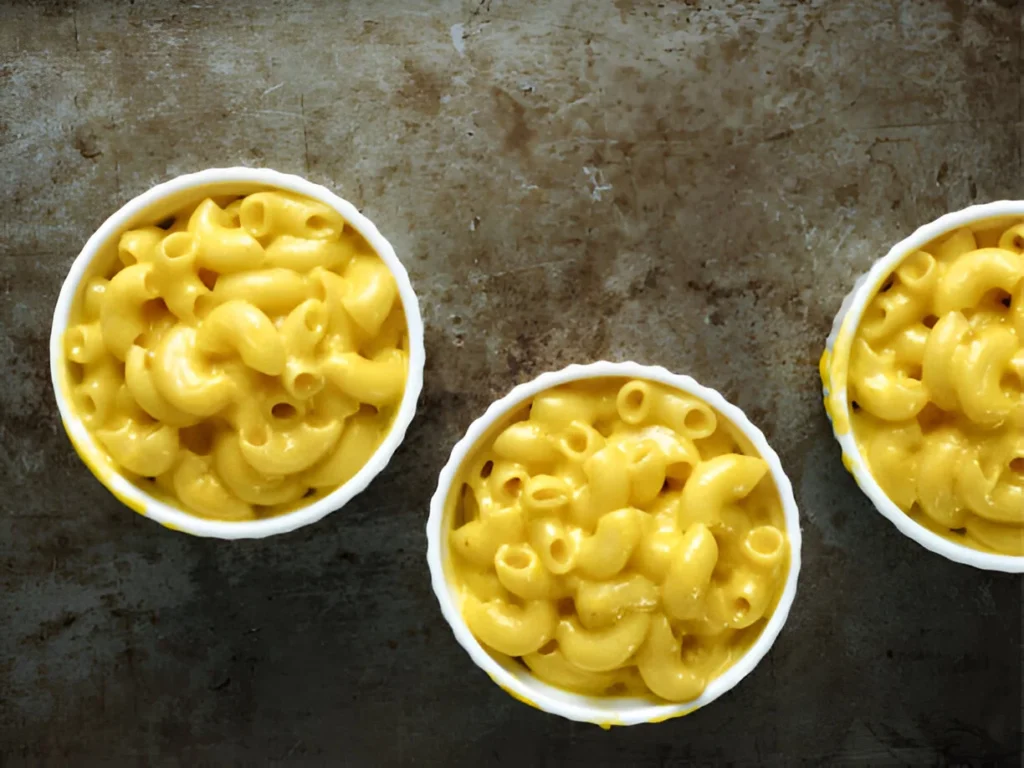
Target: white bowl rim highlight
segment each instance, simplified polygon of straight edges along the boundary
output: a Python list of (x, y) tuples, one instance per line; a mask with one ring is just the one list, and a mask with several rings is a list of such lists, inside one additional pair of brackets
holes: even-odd
[[(899, 531), (925, 548), (952, 561), (981, 569), (1015, 573), (1024, 572), (1024, 557), (985, 552), (955, 542), (929, 530), (915, 521), (891, 501), (868, 470), (853, 433), (845, 379), (837, 389), (831, 373), (836, 370), (848, 371), (850, 344), (869, 301), (874, 297), (882, 283), (906, 256), (932, 241), (957, 229), (992, 219), (1017, 216), (1024, 217), (1024, 201), (1004, 200), (967, 207), (959, 211), (948, 213), (929, 223), (922, 225), (909, 236), (896, 244), (863, 275), (858, 279), (836, 316), (826, 344), (826, 352), (832, 356), (828, 363), (829, 383), (834, 391), (825, 388), (826, 410), (832, 423), (834, 436), (849, 459), (850, 471), (858, 485), (880, 513), (896, 526)], [(840, 423), (851, 425), (842, 435), (836, 427), (837, 418)], [(841, 335), (845, 343), (838, 344)], [(838, 414), (832, 412), (838, 406)]]
[[(617, 363), (601, 361), (585, 365), (574, 364), (558, 371), (544, 373), (532, 381), (516, 386), (505, 396), (491, 404), (482, 416), (476, 419), (453, 448), (449, 460), (440, 473), (437, 488), (432, 498), (427, 526), (427, 557), (433, 589), (443, 614), (458, 641), (476, 664), (507, 692), (541, 710), (573, 720), (607, 726), (657, 722), (688, 714), (709, 704), (731, 689), (752, 671), (773, 645), (787, 618), (795, 598), (801, 561), (801, 536), (798, 510), (790, 481), (782, 468), (781, 461), (760, 430), (749, 421), (743, 412), (714, 390), (700, 385), (691, 377), (672, 373), (662, 367), (628, 362)], [(524, 401), (548, 389), (578, 380), (605, 377), (626, 377), (655, 381), (698, 397), (727, 419), (748, 438), (767, 463), (781, 498), (790, 550), (790, 566), (783, 592), (775, 610), (759, 637), (744, 656), (719, 677), (711, 681), (699, 698), (683, 703), (657, 703), (653, 700), (588, 696), (566, 692), (543, 683), (527, 673), (521, 678), (514, 677), (482, 647), (466, 625), (444, 573), (448, 539), (443, 528), (445, 503), (459, 468), (472, 449), (492, 425)]]
[[(199, 536), (227, 539), (258, 538), (284, 533), (315, 522), (343, 506), (366, 487), (386, 466), (401, 443), (414, 416), (423, 381), (424, 360), (424, 330), (418, 301), (407, 272), (392, 246), (371, 221), (360, 213), (354, 205), (322, 186), (295, 175), (262, 168), (233, 167), (209, 169), (179, 176), (154, 186), (128, 202), (109, 217), (89, 239), (74, 261), (62, 286), (54, 312), (50, 340), (50, 372), (59, 412), (73, 446), (96, 477), (123, 503), (167, 527)], [(63, 335), (68, 325), (74, 296), (90, 264), (104, 245), (132, 220), (166, 197), (191, 190), (199, 191), (206, 185), (233, 184), (280, 188), (310, 197), (331, 206), (368, 241), (394, 275), (407, 320), (409, 343), (409, 367), (405, 391), (389, 432), (369, 461), (345, 484), (313, 503), (282, 515), (253, 521), (233, 522), (208, 519), (192, 515), (148, 494), (118, 473), (101, 471), (86, 455), (86, 451), (106, 453), (81, 422), (62, 387), (61, 367), (64, 363)]]

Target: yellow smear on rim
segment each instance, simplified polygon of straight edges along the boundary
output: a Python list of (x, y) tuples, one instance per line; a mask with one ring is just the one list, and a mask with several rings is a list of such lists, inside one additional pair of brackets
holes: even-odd
[(846, 400), (846, 388), (849, 354), (853, 336), (845, 327), (845, 323), (837, 337), (831, 350), (826, 348), (821, 357), (819, 365), (819, 372), (825, 393), (824, 407), (832, 422), (834, 432), (839, 436), (848, 434), (851, 429)]
[(700, 709), (700, 707), (692, 707), (681, 712), (669, 714), (661, 717), (653, 718), (647, 722), (651, 724), (659, 723), (678, 718), (684, 717)]
[(857, 466), (857, 462), (848, 454), (844, 452), (842, 455), (842, 462), (847, 471), (852, 475), (855, 475), (855, 471)]

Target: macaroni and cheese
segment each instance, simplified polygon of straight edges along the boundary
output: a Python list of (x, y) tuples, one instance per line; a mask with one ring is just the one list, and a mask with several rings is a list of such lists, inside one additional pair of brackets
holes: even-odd
[(780, 497), (764, 461), (740, 432), (700, 399), (651, 381), (608, 377), (583, 380), (542, 392), (504, 419), (476, 444), (461, 467), (446, 503), (450, 558), (445, 567), (460, 596), (462, 614), (472, 634), (494, 655), (518, 658), (540, 680), (575, 693), (603, 696), (651, 694), (672, 701), (691, 701), (753, 645), (781, 595), (790, 562)]
[(64, 338), (69, 392), (78, 414), (117, 471), (150, 493), (170, 498), (192, 514), (236, 522), (278, 514), (299, 507), (345, 483), (368, 461), (386, 434), (404, 392), (408, 362), (408, 333), (393, 274), (365, 240), (329, 205), (288, 192), (273, 189), (235, 198), (208, 198), (182, 209), (165, 221), (123, 232), (98, 259), (75, 300), (70, 324)]
[(967, 546), (1013, 555), (1024, 555), (1024, 296), (1024, 223), (1005, 227), (961, 228), (906, 256), (870, 301), (853, 339), (847, 388), (854, 437), (873, 477), (895, 505), (930, 530)]

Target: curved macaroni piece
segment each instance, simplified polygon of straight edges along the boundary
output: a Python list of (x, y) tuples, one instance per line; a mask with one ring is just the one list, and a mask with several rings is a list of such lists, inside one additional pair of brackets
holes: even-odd
[(143, 305), (158, 297), (158, 288), (154, 281), (152, 264), (146, 263), (124, 268), (115, 275), (106, 287), (100, 311), (100, 323), (106, 348), (119, 360), (124, 360), (128, 350), (149, 328)]
[(672, 490), (679, 490), (691, 476), (693, 469), (702, 461), (701, 454), (693, 440), (662, 426), (654, 426), (644, 429), (643, 434), (645, 439), (654, 441), (658, 445), (666, 460), (665, 473), (665, 481), (668, 488)]
[(993, 522), (981, 517), (971, 516), (964, 522), (967, 533), (983, 545), (993, 551), (1014, 556), (1024, 556), (1024, 529), (1016, 525), (1004, 525)]
[(109, 285), (109, 280), (101, 277), (94, 277), (87, 280), (81, 300), (81, 322), (88, 322), (100, 319), (102, 306), (106, 296), (106, 292)]
[(243, 229), (210, 198), (200, 203), (189, 220), (188, 229), (196, 238), (198, 263), (202, 267), (221, 273), (231, 273), (259, 269), (265, 261), (265, 250), (250, 233)]
[(265, 427), (243, 431), (240, 435), (240, 450), (246, 461), (257, 471), (267, 476), (296, 474), (305, 471), (317, 463), (328, 453), (338, 440), (342, 430), (342, 424), (336, 420), (323, 423), (303, 423), (291, 429), (275, 431)]
[(173, 471), (172, 486), (175, 494), (180, 501), (192, 511), (202, 516), (218, 519), (239, 521), (253, 519), (254, 515), (251, 506), (231, 494), (226, 488), (212, 468), (210, 457), (202, 456), (187, 451), (182, 453), (177, 465)]
[(655, 416), (658, 421), (678, 433), (681, 438), (693, 440), (709, 437), (716, 431), (718, 424), (717, 416), (709, 406), (696, 398), (687, 395), (662, 393), (655, 404)]
[(1014, 331), (1002, 326), (991, 326), (976, 333), (975, 338), (966, 344), (961, 355), (955, 356), (952, 376), (956, 387), (957, 399), (967, 417), (976, 424), (994, 427), (1003, 423), (1015, 409), (1018, 398), (1013, 398), (1002, 389), (1002, 378), (1021, 345)]
[(121, 235), (118, 245), (118, 257), (121, 263), (126, 267), (132, 266), (138, 263), (144, 263), (153, 261), (160, 243), (167, 233), (163, 230), (153, 225), (127, 231)]
[[(241, 225), (254, 237), (259, 238), (277, 234), (299, 238), (309, 241), (335, 241), (341, 236), (346, 223), (337, 211), (322, 203), (295, 194), (279, 191), (268, 191), (248, 195), (239, 204), (238, 213)], [(314, 261), (314, 265), (324, 263)]]
[(897, 375), (894, 356), (877, 354), (863, 339), (857, 339), (854, 343), (850, 361), (851, 380), (855, 388), (853, 395), (860, 406), (875, 416), (890, 421), (900, 421), (915, 417), (928, 402), (928, 393), (921, 381)]
[(234, 433), (223, 433), (216, 440), (213, 452), (213, 464), (217, 474), (229, 491), (243, 501), (253, 505), (268, 506), (291, 503), (302, 497), (306, 491), (308, 486), (294, 477), (268, 476), (259, 472), (246, 460), (241, 448), (238, 436)]
[(645, 423), (650, 419), (653, 406), (655, 387), (653, 383), (641, 380), (631, 380), (621, 387), (616, 397), (616, 407), (619, 418), (628, 425), (640, 425)]
[(624, 508), (604, 515), (599, 519), (594, 535), (582, 537), (579, 543), (576, 566), (583, 577), (593, 579), (608, 579), (616, 575), (624, 568), (641, 537), (641, 519), (638, 510), (631, 508)]
[(727, 627), (742, 629), (750, 626), (763, 617), (769, 606), (774, 594), (773, 584), (748, 571), (735, 571), (723, 584), (713, 584), (707, 595), (707, 615), (714, 621), (720, 622)]
[[(450, 541), (452, 548), (467, 560), (481, 566), (493, 568), (495, 555), (502, 545), (521, 543), (526, 537), (526, 530), (521, 509), (516, 506), (489, 511), (486, 516), (472, 520), (452, 531)], [(536, 552), (536, 543), (531, 542)]]
[(586, 694), (595, 695), (603, 693), (618, 683), (622, 676), (617, 672), (588, 672), (577, 667), (567, 660), (561, 650), (556, 647), (549, 652), (544, 649), (523, 656), (523, 661), (535, 676), (553, 686)]
[(998, 248), (1003, 250), (1010, 251), (1019, 255), (1024, 251), (1024, 224), (1017, 224), (1004, 231), (1000, 236), (998, 243)]
[(929, 302), (924, 297), (902, 285), (894, 285), (887, 292), (878, 294), (865, 310), (859, 330), (865, 340), (878, 342), (886, 339), (903, 327), (919, 318), (927, 308)]
[(537, 422), (554, 431), (562, 429), (577, 421), (593, 426), (598, 421), (616, 417), (615, 397), (605, 394), (596, 395), (588, 392), (575, 391), (565, 387), (561, 387), (541, 393), (534, 398), (530, 413), (530, 419)]
[(923, 365), (931, 330), (921, 322), (914, 325), (909, 326), (895, 334), (891, 342), (893, 349), (901, 367), (914, 369)]
[(665, 612), (674, 619), (698, 619), (704, 612), (704, 602), (714, 569), (718, 561), (718, 545), (710, 530), (703, 523), (693, 523), (682, 537), (661, 586)]
[(952, 411), (958, 407), (957, 386), (954, 376), (954, 359), (962, 342), (970, 335), (971, 331), (968, 321), (960, 312), (954, 311), (946, 314), (938, 320), (928, 337), (922, 364), (922, 380), (931, 399), (941, 408)]
[[(376, 335), (364, 341), (359, 348), (360, 353), (365, 357), (372, 359), (393, 349), (397, 349), (409, 352), (405, 340), (407, 323), (402, 305), (397, 301)], [(337, 351), (336, 347), (332, 345), (329, 351)]]
[(391, 272), (378, 256), (355, 255), (348, 264), (344, 273), (347, 289), (342, 301), (344, 308), (364, 333), (373, 336), (379, 332), (382, 324), (391, 311), (397, 297), (397, 285)]
[(592, 672), (606, 672), (620, 668), (634, 655), (644, 642), (651, 622), (651, 614), (644, 612), (633, 612), (626, 615), (613, 625), (602, 629), (588, 630), (581, 626), (576, 617), (564, 618), (558, 623), (555, 635), (559, 648), (567, 661), (582, 670)]
[(502, 653), (512, 656), (523, 656), (536, 652), (553, 637), (558, 616), (553, 606), (548, 600), (533, 600), (520, 607), (498, 599), (482, 602), (471, 596), (466, 596), (462, 609), (467, 624), (474, 635), (487, 645)]
[(1003, 524), (1024, 525), (1024, 485), (1002, 481), (1001, 466), (988, 470), (984, 467), (977, 448), (972, 451), (966, 451), (962, 457), (956, 479), (956, 489), (958, 494), (974, 514), (991, 522)]
[[(574, 421), (561, 429), (551, 436), (550, 441), (558, 453), (552, 460), (557, 460), (560, 456), (576, 464), (582, 465), (607, 444), (603, 435), (592, 426), (584, 422)], [(528, 425), (533, 422), (520, 422)]]
[(367, 336), (351, 317), (345, 307), (344, 302), (348, 289), (348, 284), (342, 276), (326, 269), (316, 268), (310, 274), (310, 281), (316, 288), (318, 296), (323, 300), (328, 312), (328, 325), (327, 329), (328, 341), (327, 349), (328, 353), (354, 352), (366, 344)]
[(121, 369), (112, 359), (103, 358), (86, 366), (82, 382), (74, 388), (74, 397), (79, 406), (83, 422), (90, 428), (103, 426), (115, 410), (115, 401), (123, 379)]
[(65, 353), (69, 360), (76, 363), (85, 364), (96, 362), (106, 354), (106, 347), (99, 321), (94, 321), (87, 323), (81, 323), (71, 328), (66, 332), (64, 340)]
[(646, 641), (637, 655), (637, 667), (646, 685), (657, 695), (669, 701), (688, 701), (696, 698), (702, 694), (707, 685), (708, 679), (706, 670), (692, 668), (683, 661), (681, 653), (681, 642), (675, 637), (668, 619), (662, 614), (656, 614), (651, 621)]
[(714, 433), (717, 427), (717, 418), (710, 407), (696, 398), (680, 393), (671, 393), (652, 383), (639, 381), (630, 381), (619, 390), (616, 401), (617, 408), (620, 416), (626, 423), (636, 425), (656, 423), (667, 427), (682, 437), (690, 440), (704, 438)]
[(672, 510), (669, 514), (653, 516), (648, 515), (644, 520), (644, 530), (631, 559), (631, 564), (635, 569), (653, 582), (660, 584), (664, 581), (670, 565), (682, 540), (682, 536), (676, 518), (676, 511)]
[(723, 507), (747, 497), (768, 473), (767, 463), (761, 458), (736, 454), (726, 454), (700, 463), (686, 482), (681, 495), (679, 524), (681, 529), (686, 528), (693, 522), (701, 522), (711, 528), (721, 523)]
[(950, 265), (939, 283), (935, 295), (935, 310), (939, 315), (976, 306), (987, 292), (997, 289), (1011, 293), (1024, 277), (1024, 262), (1017, 253), (997, 248), (982, 248), (962, 256)]
[(285, 389), (294, 397), (301, 399), (311, 398), (323, 389), (326, 381), (321, 369), (322, 365), (316, 358), (315, 349), (326, 333), (328, 317), (325, 305), (317, 299), (309, 299), (291, 311), (281, 326), (280, 336), (288, 353), (282, 378)]
[(580, 544), (577, 537), (570, 536), (561, 520), (554, 518), (532, 520), (527, 527), (527, 539), (534, 550), (539, 556), (545, 568), (553, 574), (560, 575), (567, 574), (576, 567)]
[(898, 507), (909, 512), (916, 498), (919, 459), (916, 453), (924, 438), (920, 425), (914, 420), (890, 427), (889, 431), (878, 433), (867, 447), (867, 458), (879, 485)]
[(788, 549), (784, 533), (774, 525), (762, 525), (749, 530), (746, 534), (741, 545), (743, 554), (748, 561), (758, 568), (765, 571), (774, 572), (784, 564)]
[(323, 370), (328, 379), (343, 392), (358, 400), (378, 407), (382, 407), (395, 404), (402, 397), (408, 364), (408, 354), (399, 349), (390, 349), (371, 360), (354, 353), (344, 353), (332, 355), (323, 362)]
[(606, 581), (580, 580), (576, 588), (574, 603), (579, 620), (583, 627), (591, 630), (604, 628), (614, 624), (630, 611), (650, 611), (658, 606), (660, 598), (657, 584), (640, 574), (621, 575)]
[(461, 592), (462, 596), (471, 596), (482, 602), (486, 602), (497, 599), (506, 602), (513, 602), (512, 596), (501, 584), (493, 570), (475, 567), (465, 570)]
[(644, 507), (651, 503), (661, 492), (666, 479), (667, 458), (656, 441), (651, 439), (643, 439), (631, 445), (627, 451), (627, 471), (630, 487), (630, 505), (637, 507)]
[(531, 421), (522, 421), (510, 425), (495, 438), (493, 448), (495, 454), (507, 460), (527, 466), (533, 465), (534, 467), (552, 464), (559, 459), (559, 452), (554, 446), (552, 437), (542, 425)]
[(198, 328), (196, 335), (197, 348), (205, 354), (224, 356), (236, 352), (246, 365), (264, 374), (275, 376), (283, 372), (285, 365), (285, 347), (277, 330), (267, 316), (254, 305), (238, 300), (232, 300), (218, 306), (209, 313)]
[(186, 231), (167, 235), (158, 245), (153, 256), (153, 281), (167, 306), (174, 315), (183, 320), (195, 321), (195, 305), (200, 296), (208, 294), (209, 290), (198, 276), (196, 264), (198, 247), (195, 237)]
[(552, 574), (546, 570), (536, 552), (526, 543), (502, 544), (494, 556), (494, 567), (499, 581), (510, 593), (527, 600), (550, 598), (557, 589)]
[(604, 447), (596, 452), (584, 462), (583, 468), (587, 481), (587, 493), (578, 496), (572, 508), (573, 521), (591, 530), (604, 514), (628, 506), (631, 491), (626, 455), (619, 444), (612, 444)]
[(700, 458), (705, 461), (727, 454), (741, 452), (736, 442), (726, 430), (720, 429), (710, 436), (693, 441)]
[(950, 263), (964, 254), (977, 249), (978, 245), (973, 232), (965, 227), (957, 230), (942, 243), (934, 249), (939, 261), (945, 263)]
[(289, 313), (282, 324), (280, 334), (284, 343), (292, 354), (307, 355), (312, 353), (327, 331), (328, 316), (326, 307), (323, 302), (316, 299), (310, 299), (303, 302)]
[(116, 427), (96, 430), (97, 437), (106, 449), (113, 460), (135, 474), (152, 477), (165, 473), (172, 467), (177, 457), (179, 445), (177, 429), (168, 425), (154, 424), (143, 424), (129, 418)]
[(237, 386), (223, 373), (214, 371), (196, 349), (196, 331), (189, 326), (179, 325), (167, 332), (153, 352), (151, 369), (153, 381), (158, 391), (174, 408), (185, 413), (205, 418), (212, 416), (225, 408), (235, 396)]
[(220, 275), (210, 296), (210, 304), (214, 305), (237, 299), (253, 305), (270, 316), (286, 314), (307, 299), (312, 298), (318, 289), (315, 281), (291, 270), (280, 268), (271, 268)]
[(520, 497), (523, 508), (528, 515), (534, 517), (539, 517), (559, 514), (568, 507), (572, 498), (572, 488), (563, 480), (557, 477), (548, 475), (535, 475), (527, 480)]
[(955, 482), (965, 450), (963, 438), (955, 429), (947, 428), (930, 436), (921, 449), (918, 465), (916, 495), (925, 514), (937, 523), (951, 529), (962, 527), (966, 519), (967, 511), (955, 489)]
[(304, 477), (304, 483), (313, 488), (339, 486), (351, 479), (367, 462), (376, 450), (383, 437), (376, 414), (359, 413), (346, 421), (336, 445), (320, 462), (313, 466)]
[(162, 395), (155, 384), (152, 369), (153, 354), (144, 348), (134, 345), (127, 352), (125, 367), (125, 381), (132, 396), (139, 406), (151, 417), (170, 426), (179, 427), (191, 426), (199, 421), (200, 417), (176, 408)]
[[(490, 473), (486, 478), (486, 483), (489, 489), (490, 497), (499, 506), (518, 505), (522, 491), (529, 478), (529, 474), (523, 466), (505, 461), (492, 461)], [(481, 478), (485, 474), (482, 469)]]
[(907, 257), (897, 268), (894, 273), (900, 285), (904, 287), (908, 293), (921, 300), (926, 304), (929, 300), (939, 280), (940, 274), (936, 259), (928, 252), (920, 250)]
[(274, 239), (266, 248), (265, 263), (266, 267), (282, 267), (296, 272), (305, 273), (317, 268), (332, 270), (344, 269), (353, 256), (352, 251), (339, 241), (315, 240), (287, 235), (283, 235)]

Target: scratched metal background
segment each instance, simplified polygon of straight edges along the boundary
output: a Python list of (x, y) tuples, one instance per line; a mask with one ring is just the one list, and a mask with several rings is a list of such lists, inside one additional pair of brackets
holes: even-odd
[[(855, 276), (918, 224), (973, 202), (1021, 196), (1021, 7), (1010, 0), (796, 0), (332, 2), (312, 0), (131, 2), (6, 0), (0, 7), (0, 554), (0, 765), (601, 765), (697, 763), (1019, 764), (1021, 744), (1021, 580), (949, 564), (905, 539), (869, 506), (844, 472), (821, 408), (815, 364), (834, 313)], [(50, 312), (66, 269), (86, 238), (113, 209), (153, 184), (189, 170), (232, 164), (269, 166), (323, 183), (360, 205), (392, 242), (409, 269), (426, 315), (428, 361), (420, 414), (390, 467), (349, 508), (302, 532), (256, 543), (207, 542), (164, 530), (117, 505), (73, 455), (55, 413), (46, 367)], [(437, 473), (456, 438), (495, 396), (545, 370), (602, 358), (659, 363), (720, 389), (763, 427), (793, 479), (804, 517), (805, 565), (795, 609), (773, 652), (746, 681), (715, 705), (683, 720), (608, 732), (547, 716), (508, 699), (458, 649), (435, 605), (425, 569), (423, 525)]]

